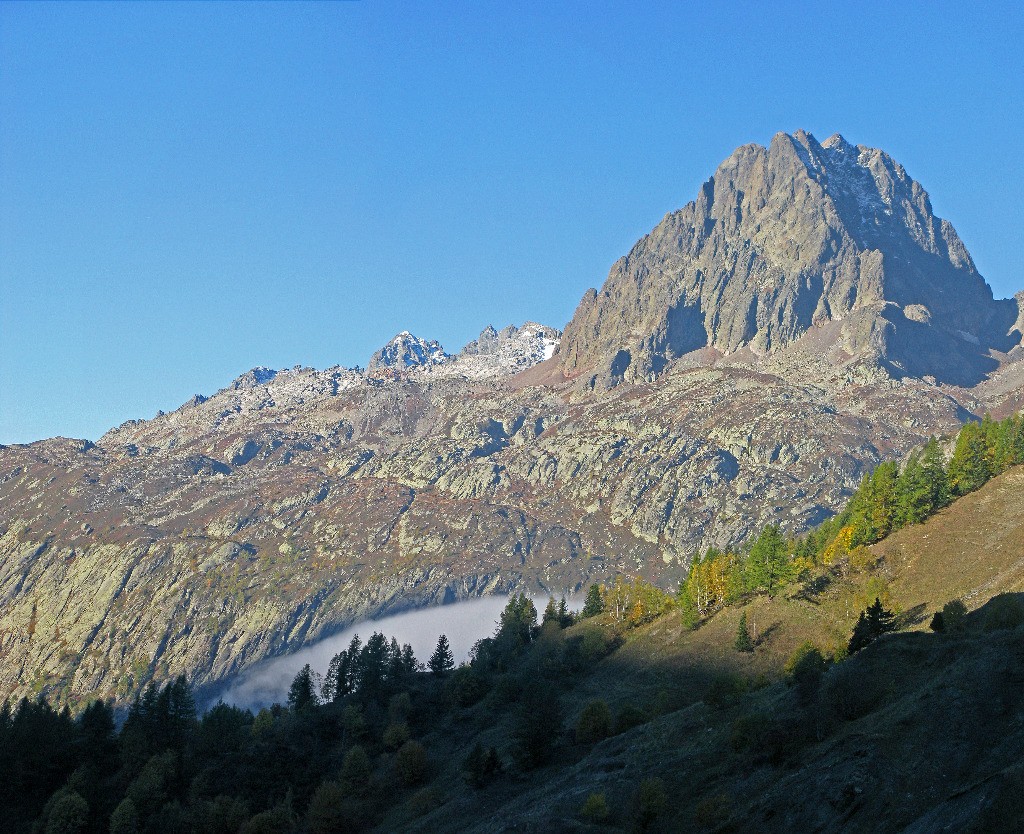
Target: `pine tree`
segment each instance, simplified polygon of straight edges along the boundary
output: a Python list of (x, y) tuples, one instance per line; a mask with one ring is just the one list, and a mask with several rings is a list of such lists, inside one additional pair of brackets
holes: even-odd
[(386, 686), (391, 653), (388, 639), (381, 633), (375, 632), (368, 640), (360, 652), (358, 666), (358, 692), (366, 697), (373, 698), (380, 696), (383, 692)]
[(876, 600), (866, 609), (867, 619), (873, 638), (880, 637), (882, 634), (891, 632), (895, 630), (895, 619), (894, 615), (883, 607), (880, 598), (876, 597)]
[(402, 663), (405, 674), (414, 673), (421, 667), (415, 656), (411, 644), (404, 644), (402, 648)]
[(583, 609), (580, 616), (587, 619), (598, 615), (602, 613), (604, 609), (600, 586), (596, 583), (591, 585), (588, 591)]
[(557, 622), (559, 618), (557, 604), (554, 596), (550, 596), (543, 613), (541, 622), (542, 626), (550, 622)]
[(573, 612), (569, 610), (567, 601), (563, 594), (559, 600), (558, 611), (558, 619), (560, 626), (564, 629), (574, 624), (576, 617)]
[(435, 650), (428, 662), (428, 667), (434, 675), (440, 677), (445, 675), (455, 667), (454, 657), (445, 634), (440, 634)]
[(754, 646), (752, 639), (748, 630), (746, 613), (745, 611), (741, 613), (734, 644), (734, 648), (740, 652), (753, 652)]
[(750, 587), (754, 590), (765, 589), (770, 597), (781, 582), (785, 580), (788, 574), (787, 545), (778, 525), (769, 525), (764, 528), (751, 549), (746, 565), (747, 575)]
[(315, 691), (311, 666), (307, 663), (297, 674), (290, 687), (288, 695), (288, 704), (296, 713), (315, 706), (318, 702)]
[(928, 514), (930, 515), (949, 504), (950, 498), (948, 474), (946, 470), (945, 456), (937, 439), (933, 435), (926, 444), (921, 455), (921, 466), (930, 489), (929, 494)]
[(848, 645), (848, 651), (851, 655), (864, 648), (884, 634), (895, 630), (895, 620), (894, 615), (883, 607), (880, 600), (877, 596), (875, 601), (864, 611), (859, 616)]

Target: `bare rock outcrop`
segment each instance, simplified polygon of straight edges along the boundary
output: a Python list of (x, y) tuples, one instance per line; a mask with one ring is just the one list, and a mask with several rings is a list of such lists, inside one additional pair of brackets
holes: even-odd
[(603, 288), (587, 292), (567, 328), (559, 353), (564, 373), (600, 387), (657, 377), (671, 361), (703, 349), (749, 362), (780, 351), (815, 327), (832, 322), (841, 323), (836, 338), (842, 352), (880, 367), (895, 376), (931, 377), (952, 384), (973, 386), (998, 366), (990, 351), (1008, 352), (1021, 338), (1012, 332), (1020, 308), (1016, 300), (995, 301), (951, 224), (934, 216), (926, 191), (883, 151), (849, 144), (838, 134), (819, 144), (810, 134), (800, 131), (792, 135), (778, 133), (767, 148), (753, 144), (738, 148), (702, 187), (697, 199), (669, 215), (614, 266)]

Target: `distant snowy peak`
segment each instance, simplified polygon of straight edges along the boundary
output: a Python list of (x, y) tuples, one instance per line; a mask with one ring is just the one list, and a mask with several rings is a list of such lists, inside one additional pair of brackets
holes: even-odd
[(500, 330), (488, 326), (456, 356), (448, 355), (437, 341), (426, 341), (404, 331), (394, 338), (371, 358), (367, 368), (367, 375), (376, 377), (394, 375), (408, 376), (459, 377), (474, 379), (495, 378), (518, 373), (551, 357), (554, 353), (561, 337), (560, 331), (534, 322), (526, 322), (520, 327), (510, 325)]
[(482, 331), (479, 337), (465, 346), (452, 365), (452, 370), (461, 375), (472, 378), (503, 376), (520, 372), (550, 358), (554, 353), (561, 339), (561, 331), (533, 322), (526, 322), (521, 328), (511, 325), (498, 331), (490, 325)]
[(373, 355), (368, 363), (367, 372), (371, 374), (381, 371), (391, 371), (402, 372), (441, 365), (451, 361), (451, 357), (436, 340), (423, 340), (404, 330)]

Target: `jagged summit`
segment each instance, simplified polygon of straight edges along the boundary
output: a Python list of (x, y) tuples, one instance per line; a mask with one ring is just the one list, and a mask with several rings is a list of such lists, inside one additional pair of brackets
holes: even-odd
[(437, 340), (424, 340), (413, 335), (408, 331), (403, 330), (371, 357), (367, 367), (368, 373), (383, 371), (406, 371), (411, 369), (439, 365), (443, 364), (451, 359)]
[(738, 147), (703, 186), (695, 200), (667, 217), (614, 265), (602, 290), (586, 293), (566, 330), (560, 354), (563, 372), (601, 387), (656, 377), (674, 359), (700, 349), (710, 349), (709, 357), (734, 356), (736, 360), (754, 362), (799, 341), (809, 330), (831, 325), (822, 350), (834, 365), (855, 361), (870, 364), (893, 376), (933, 376), (940, 381), (972, 386), (998, 365), (991, 352), (1011, 350), (1020, 336), (1008, 336), (1019, 311), (1017, 301), (996, 301), (950, 222), (935, 216), (926, 191), (884, 151), (851, 143), (836, 133), (820, 144), (809, 132), (778, 133), (767, 147), (754, 144)]

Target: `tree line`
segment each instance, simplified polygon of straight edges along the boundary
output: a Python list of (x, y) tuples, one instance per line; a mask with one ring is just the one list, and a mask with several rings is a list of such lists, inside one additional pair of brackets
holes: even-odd
[(778, 525), (765, 525), (747, 547), (725, 551), (714, 548), (694, 558), (676, 599), (686, 621), (692, 626), (721, 607), (755, 593), (773, 594), (783, 585), (806, 576), (813, 567), (864, 554), (864, 549), (905, 526), (922, 523), (957, 498), (976, 490), (1015, 464), (1024, 463), (1024, 415), (1015, 415), (997, 422), (986, 416), (981, 422), (968, 422), (960, 429), (948, 459), (938, 439), (933, 437), (920, 449), (913, 452), (902, 466), (895, 462), (883, 462), (863, 477), (858, 488), (841, 512), (802, 536), (785, 536)]

